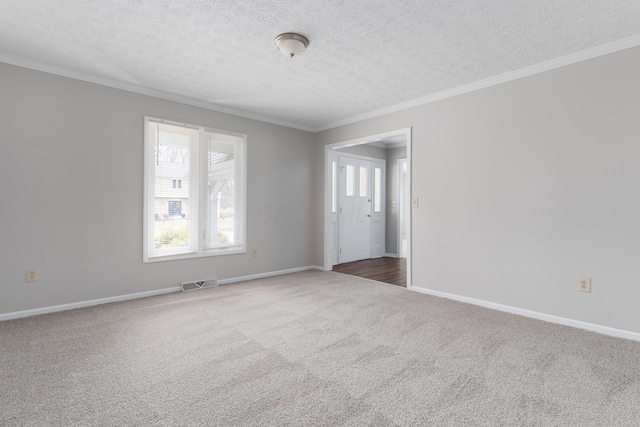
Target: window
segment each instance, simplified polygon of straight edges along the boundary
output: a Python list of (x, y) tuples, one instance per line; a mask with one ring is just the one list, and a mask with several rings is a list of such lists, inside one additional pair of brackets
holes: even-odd
[(245, 252), (245, 229), (246, 135), (199, 126), (145, 117), (145, 194), (144, 261), (148, 262)]
[(182, 201), (180, 200), (169, 200), (168, 203), (168, 215), (169, 217), (178, 216), (182, 216)]

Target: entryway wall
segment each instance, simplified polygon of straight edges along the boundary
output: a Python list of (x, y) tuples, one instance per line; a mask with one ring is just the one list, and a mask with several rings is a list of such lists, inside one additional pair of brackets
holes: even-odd
[[(411, 195), (411, 166), (412, 128), (408, 127), (353, 139), (329, 143), (323, 146), (323, 187), (325, 209), (323, 214), (324, 218), (323, 225), (323, 266), (326, 271), (332, 270), (336, 257), (336, 245), (337, 231), (335, 223), (335, 215), (331, 208), (335, 202), (332, 199), (332, 177), (335, 173), (332, 169), (332, 163), (336, 157), (336, 150), (363, 145), (368, 146), (366, 154), (371, 157), (376, 148), (386, 147), (393, 148), (406, 147), (407, 171), (407, 189)], [(407, 288), (412, 288), (411, 221), (412, 213), (409, 200), (405, 200), (404, 205), (408, 214), (407, 222), (409, 229), (406, 241), (406, 282)], [(385, 204), (385, 214), (391, 209), (392, 217), (394, 212), (389, 202), (394, 202), (387, 200)], [(400, 201), (396, 200), (395, 216), (397, 224), (398, 215), (397, 211)], [(399, 151), (389, 155), (400, 157), (403, 152)], [(386, 150), (384, 154), (377, 154), (381, 158), (387, 158)], [(395, 248), (397, 252), (398, 246), (396, 238)], [(394, 180), (398, 179), (397, 174), (395, 178), (386, 178)], [(389, 177), (388, 171), (385, 176)]]

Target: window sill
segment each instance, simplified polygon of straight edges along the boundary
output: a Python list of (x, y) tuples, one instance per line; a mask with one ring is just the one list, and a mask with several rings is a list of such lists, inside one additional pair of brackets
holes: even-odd
[(222, 256), (226, 255), (245, 254), (247, 253), (246, 248), (233, 246), (235, 247), (220, 248), (210, 249), (200, 253), (186, 253), (157, 256), (148, 257), (145, 255), (143, 259), (143, 263), (152, 263), (157, 262), (181, 260), (194, 259), (208, 257)]

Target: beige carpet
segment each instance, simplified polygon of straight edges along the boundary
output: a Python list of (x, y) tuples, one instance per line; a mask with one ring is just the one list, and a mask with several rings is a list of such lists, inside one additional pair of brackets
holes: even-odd
[(0, 322), (0, 426), (56, 425), (179, 426), (319, 425), (336, 426), (640, 426), (640, 344), (407, 291), (402, 288), (330, 272), (314, 271), (88, 308), (4, 322)]

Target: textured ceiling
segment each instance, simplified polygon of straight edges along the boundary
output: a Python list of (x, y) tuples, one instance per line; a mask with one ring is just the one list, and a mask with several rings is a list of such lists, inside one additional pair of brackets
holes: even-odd
[[(57, 67), (182, 96), (221, 107), (312, 130), (327, 127), (333, 123), (550, 60), (640, 34), (640, 0), (543, 0), (529, 1), (497, 0), (234, 0), (3, 0), (0, 10), (0, 60), (10, 58)], [(308, 51), (290, 60), (277, 51), (272, 40), (281, 32), (299, 32), (311, 39)]]

